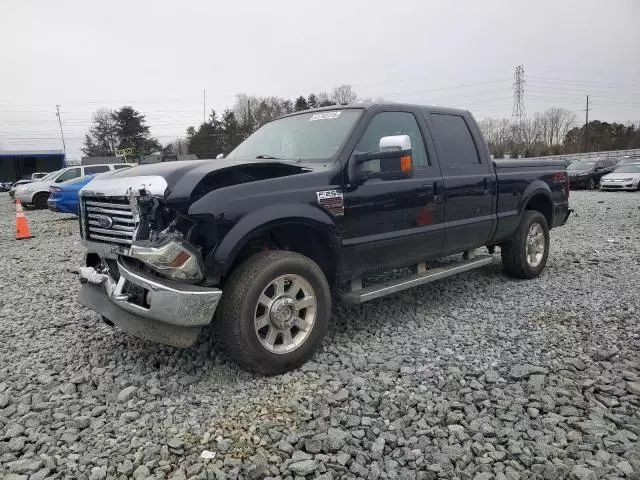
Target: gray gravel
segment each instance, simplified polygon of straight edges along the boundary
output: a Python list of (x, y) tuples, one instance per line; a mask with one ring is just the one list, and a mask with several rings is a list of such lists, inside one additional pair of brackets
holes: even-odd
[(6, 193), (0, 197), (0, 340), (0, 478), (28, 480), (54, 478), (101, 479), (269, 478), (468, 479), (640, 478), (640, 320), (640, 194), (572, 192), (572, 206), (578, 213), (566, 227), (552, 231), (551, 255), (544, 275), (533, 281), (508, 280), (497, 265), (354, 308), (336, 306), (333, 326), (319, 353), (301, 370), (270, 379), (243, 372), (221, 352), (213, 335), (208, 331), (194, 348), (182, 350), (143, 342), (103, 325), (97, 315), (76, 304), (77, 276), (73, 273), (82, 256), (74, 217), (43, 211), (26, 212), (36, 239), (13, 241), (14, 211)]

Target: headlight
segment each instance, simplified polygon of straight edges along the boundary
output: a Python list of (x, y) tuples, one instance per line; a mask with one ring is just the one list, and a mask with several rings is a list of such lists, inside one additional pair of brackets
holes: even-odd
[(628, 182), (633, 180), (633, 178), (621, 178), (623, 179), (618, 179), (618, 181), (624, 182)]
[(136, 245), (132, 245), (130, 251), (131, 256), (148, 264), (164, 276), (171, 279), (178, 280), (197, 281), (202, 278), (202, 268), (199, 253), (179, 238), (175, 238), (159, 246), (148, 247)]

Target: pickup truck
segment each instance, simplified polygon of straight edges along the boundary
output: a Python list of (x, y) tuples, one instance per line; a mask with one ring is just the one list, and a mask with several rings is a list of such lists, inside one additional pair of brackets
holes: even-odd
[[(519, 278), (535, 278), (544, 270), (549, 251), (549, 229), (563, 225), (569, 216), (569, 183), (561, 161), (492, 160), (473, 116), (468, 111), (404, 104), (372, 104), (323, 108), (291, 114), (271, 122), (258, 129), (225, 158), (146, 165), (112, 173), (107, 179), (96, 179), (80, 191), (80, 231), (87, 250), (85, 266), (80, 268), (80, 302), (102, 315), (104, 321), (138, 337), (176, 346), (192, 346), (203, 327), (213, 322), (229, 355), (247, 369), (275, 375), (301, 365), (317, 350), (328, 327), (334, 297), (356, 304), (493, 263), (498, 246), (506, 274)], [(372, 278), (391, 270), (393, 279), (377, 284)]]

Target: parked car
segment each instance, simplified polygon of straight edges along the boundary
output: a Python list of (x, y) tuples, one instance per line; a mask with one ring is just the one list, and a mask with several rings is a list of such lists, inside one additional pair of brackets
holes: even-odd
[(95, 174), (117, 169), (130, 167), (132, 164), (105, 164), (68, 167), (48, 174), (39, 180), (20, 187), (16, 190), (15, 195), (21, 202), (24, 206), (28, 207), (32, 206), (39, 209), (47, 208), (47, 201), (50, 194), (50, 186), (87, 175), (91, 174)]
[(13, 183), (11, 182), (0, 182), (0, 192), (5, 192), (9, 191)]
[[(515, 278), (535, 278), (544, 270), (549, 250), (549, 229), (564, 224), (569, 215), (569, 184), (563, 163), (551, 160), (493, 160), (476, 122), (468, 111), (391, 103), (324, 108), (295, 113), (265, 124), (222, 160), (157, 163), (113, 173), (108, 179), (95, 179), (81, 190), (81, 233), (87, 252), (85, 266), (79, 269), (81, 285), (79, 301), (131, 334), (180, 347), (194, 344), (203, 326), (212, 322), (214, 314), (223, 344), (232, 357), (249, 369), (271, 374), (291, 370), (308, 360), (323, 340), (331, 312), (332, 289), (346, 302), (357, 304), (495, 262), (494, 255), (473, 256), (472, 250), (485, 246), (491, 254), (500, 245), (504, 269)], [(362, 285), (370, 273), (414, 264), (414, 275), (380, 284)], [(428, 269), (427, 262), (460, 253), (459, 261)]]
[(90, 182), (96, 176), (92, 174), (63, 182), (57, 185), (50, 186), (50, 194), (47, 203), (49, 210), (64, 213), (72, 213), (77, 215), (79, 212), (79, 190)]
[(601, 178), (600, 189), (605, 190), (640, 190), (640, 162), (638, 163), (630, 163), (619, 166), (611, 173)]
[(592, 159), (588, 158), (587, 159), (577, 160), (567, 166), (571, 188), (586, 188), (593, 191), (599, 184), (601, 177), (612, 172), (616, 164), (616, 158), (596, 158)]
[(25, 185), (33, 182), (32, 180), (28, 179), (21, 179), (23, 180), (19, 180), (12, 184), (11, 188), (9, 190), (9, 196), (10, 196), (12, 200), (14, 200), (16, 188), (22, 185)]

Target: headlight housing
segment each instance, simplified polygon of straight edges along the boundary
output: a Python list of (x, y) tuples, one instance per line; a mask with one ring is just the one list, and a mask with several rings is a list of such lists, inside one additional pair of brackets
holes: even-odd
[(194, 282), (201, 280), (203, 276), (202, 262), (198, 251), (179, 237), (175, 236), (164, 243), (159, 245), (150, 246), (132, 245), (130, 249), (130, 256), (139, 260), (147, 264), (162, 275), (170, 279)]

